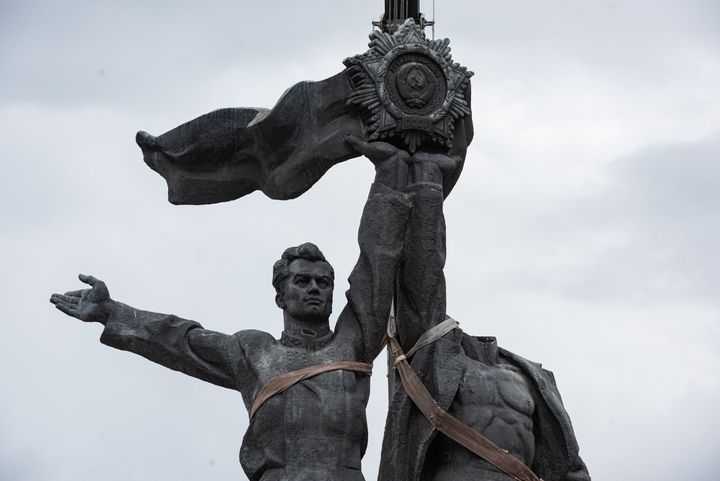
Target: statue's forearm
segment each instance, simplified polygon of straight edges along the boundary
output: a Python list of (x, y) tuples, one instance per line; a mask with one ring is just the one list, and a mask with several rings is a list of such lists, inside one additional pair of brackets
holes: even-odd
[(404, 349), (409, 349), (423, 332), (445, 319), (446, 313), (446, 295), (445, 280), (443, 271), (445, 263), (446, 253), (445, 225), (443, 213), (443, 192), (440, 184), (423, 182), (408, 187), (413, 196), (413, 208), (408, 221), (401, 265), (398, 276), (397, 322), (398, 336)]
[(223, 354), (235, 340), (230, 336), (203, 329), (199, 323), (179, 318), (175, 316), (139, 310), (124, 304), (116, 303), (101, 336), (101, 342), (115, 348), (132, 352), (171, 369), (176, 370), (197, 378), (228, 388), (235, 388), (231, 369), (222, 362)]
[(372, 187), (361, 220), (358, 238), (360, 253), (358, 261), (349, 278), (350, 286), (347, 296), (350, 308), (348, 315), (356, 320), (351, 321), (342, 315), (338, 322), (338, 331), (342, 332), (350, 323), (360, 326), (368, 362), (372, 360), (381, 349), (380, 344), (385, 332), (387, 320), (394, 293), (393, 288), (398, 264), (401, 256), (406, 223), (413, 203), (409, 196), (376, 182)]
[(106, 326), (113, 313), (121, 304), (120, 303), (111, 299), (107, 299), (107, 300), (99, 304), (98, 307), (101, 314), (102, 315), (98, 318), (98, 322)]

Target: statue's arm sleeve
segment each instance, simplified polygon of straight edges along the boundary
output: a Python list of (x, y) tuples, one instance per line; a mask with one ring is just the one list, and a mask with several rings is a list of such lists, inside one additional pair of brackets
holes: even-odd
[(394, 293), (395, 274), (402, 252), (402, 246), (407, 222), (412, 206), (411, 197), (377, 182), (372, 185), (361, 219), (358, 236), (360, 251), (359, 258), (349, 278), (350, 287), (346, 294), (348, 303), (338, 319), (336, 330), (336, 336), (361, 336), (362, 341), (360, 345), (364, 362), (372, 362), (382, 348), (381, 343), (386, 331), (387, 322)]
[(115, 348), (135, 353), (166, 367), (214, 384), (231, 389), (238, 389), (236, 370), (246, 362), (244, 354), (236, 336), (229, 335), (204, 329), (199, 323), (171, 315), (142, 311), (126, 305), (118, 303), (111, 315), (100, 338), (102, 343)]
[(413, 196), (413, 207), (408, 222), (403, 252), (398, 275), (396, 323), (398, 339), (406, 353), (423, 333), (446, 318), (446, 285), (443, 271), (446, 257), (446, 235), (443, 211), (443, 190), (441, 185), (433, 183), (418, 183), (408, 187), (407, 191)]

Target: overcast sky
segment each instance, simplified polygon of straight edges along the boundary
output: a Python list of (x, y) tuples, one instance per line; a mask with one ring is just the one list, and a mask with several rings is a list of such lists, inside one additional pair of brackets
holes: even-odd
[[(347, 276), (357, 257), (356, 230), (373, 171), (367, 159), (356, 159), (336, 167), (302, 198), (287, 202), (272, 201), (257, 193), (232, 203), (198, 207), (170, 206), (164, 180), (145, 166), (133, 136), (138, 129), (157, 134), (216, 108), (239, 106), (271, 107), (286, 88), (301, 80), (320, 80), (341, 71), (343, 58), (365, 51), (371, 23), (382, 11), (381, 0), (347, 1), (15, 1), (0, 1), (0, 246), (3, 335), (0, 339), (0, 479), (10, 481), (244, 480), (237, 457), (248, 419), (239, 394), (195, 380), (98, 343), (101, 328), (63, 316), (46, 301), (51, 293), (81, 288), (76, 273), (90, 273), (106, 281), (114, 298), (143, 309), (171, 312), (223, 332), (259, 327), (279, 337), (282, 325), (271, 284), (271, 267), (285, 247), (312, 240), (322, 248), (338, 274), (334, 312), (341, 312)], [(445, 206), (448, 228), (448, 310), (469, 334), (498, 336), (499, 344), (553, 370), (584, 455), (594, 480), (715, 481), (720, 467), (720, 76), (720, 3), (714, 0), (502, 0), (436, 0), (437, 37), (451, 37), (455, 59), (473, 70), (473, 108), (476, 134), (461, 179)], [(383, 361), (377, 363), (369, 412), (370, 442), (363, 469), (368, 481), (375, 480), (386, 407)]]

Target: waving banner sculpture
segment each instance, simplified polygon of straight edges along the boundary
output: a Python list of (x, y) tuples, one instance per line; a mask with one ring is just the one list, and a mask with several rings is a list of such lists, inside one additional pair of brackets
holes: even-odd
[[(140, 131), (136, 139), (143, 152), (145, 162), (167, 180), (170, 202), (177, 204), (209, 204), (233, 200), (257, 190), (274, 199), (292, 199), (304, 193), (334, 165), (359, 155), (343, 139), (349, 135), (369, 136), (370, 140), (388, 140), (413, 151), (421, 144), (430, 148), (449, 150), (450, 155), (464, 157), (473, 135), (470, 107), (470, 72), (452, 61), (448, 40), (430, 41), (413, 19), (408, 19), (394, 35), (380, 31), (372, 32), (369, 52), (346, 60), (347, 69), (323, 81), (298, 83), (289, 89), (272, 109), (246, 108), (226, 108), (206, 114), (156, 137)], [(459, 168), (456, 176), (446, 181), (446, 193), (450, 192), (460, 173)]]

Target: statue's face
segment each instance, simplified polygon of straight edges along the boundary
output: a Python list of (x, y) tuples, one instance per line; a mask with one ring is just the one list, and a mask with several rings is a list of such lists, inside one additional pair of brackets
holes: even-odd
[(289, 266), (289, 274), (286, 279), (286, 285), (278, 303), (289, 315), (300, 321), (315, 322), (327, 321), (332, 309), (333, 282), (329, 265), (325, 262), (319, 261), (310, 261), (303, 259), (295, 259)]

